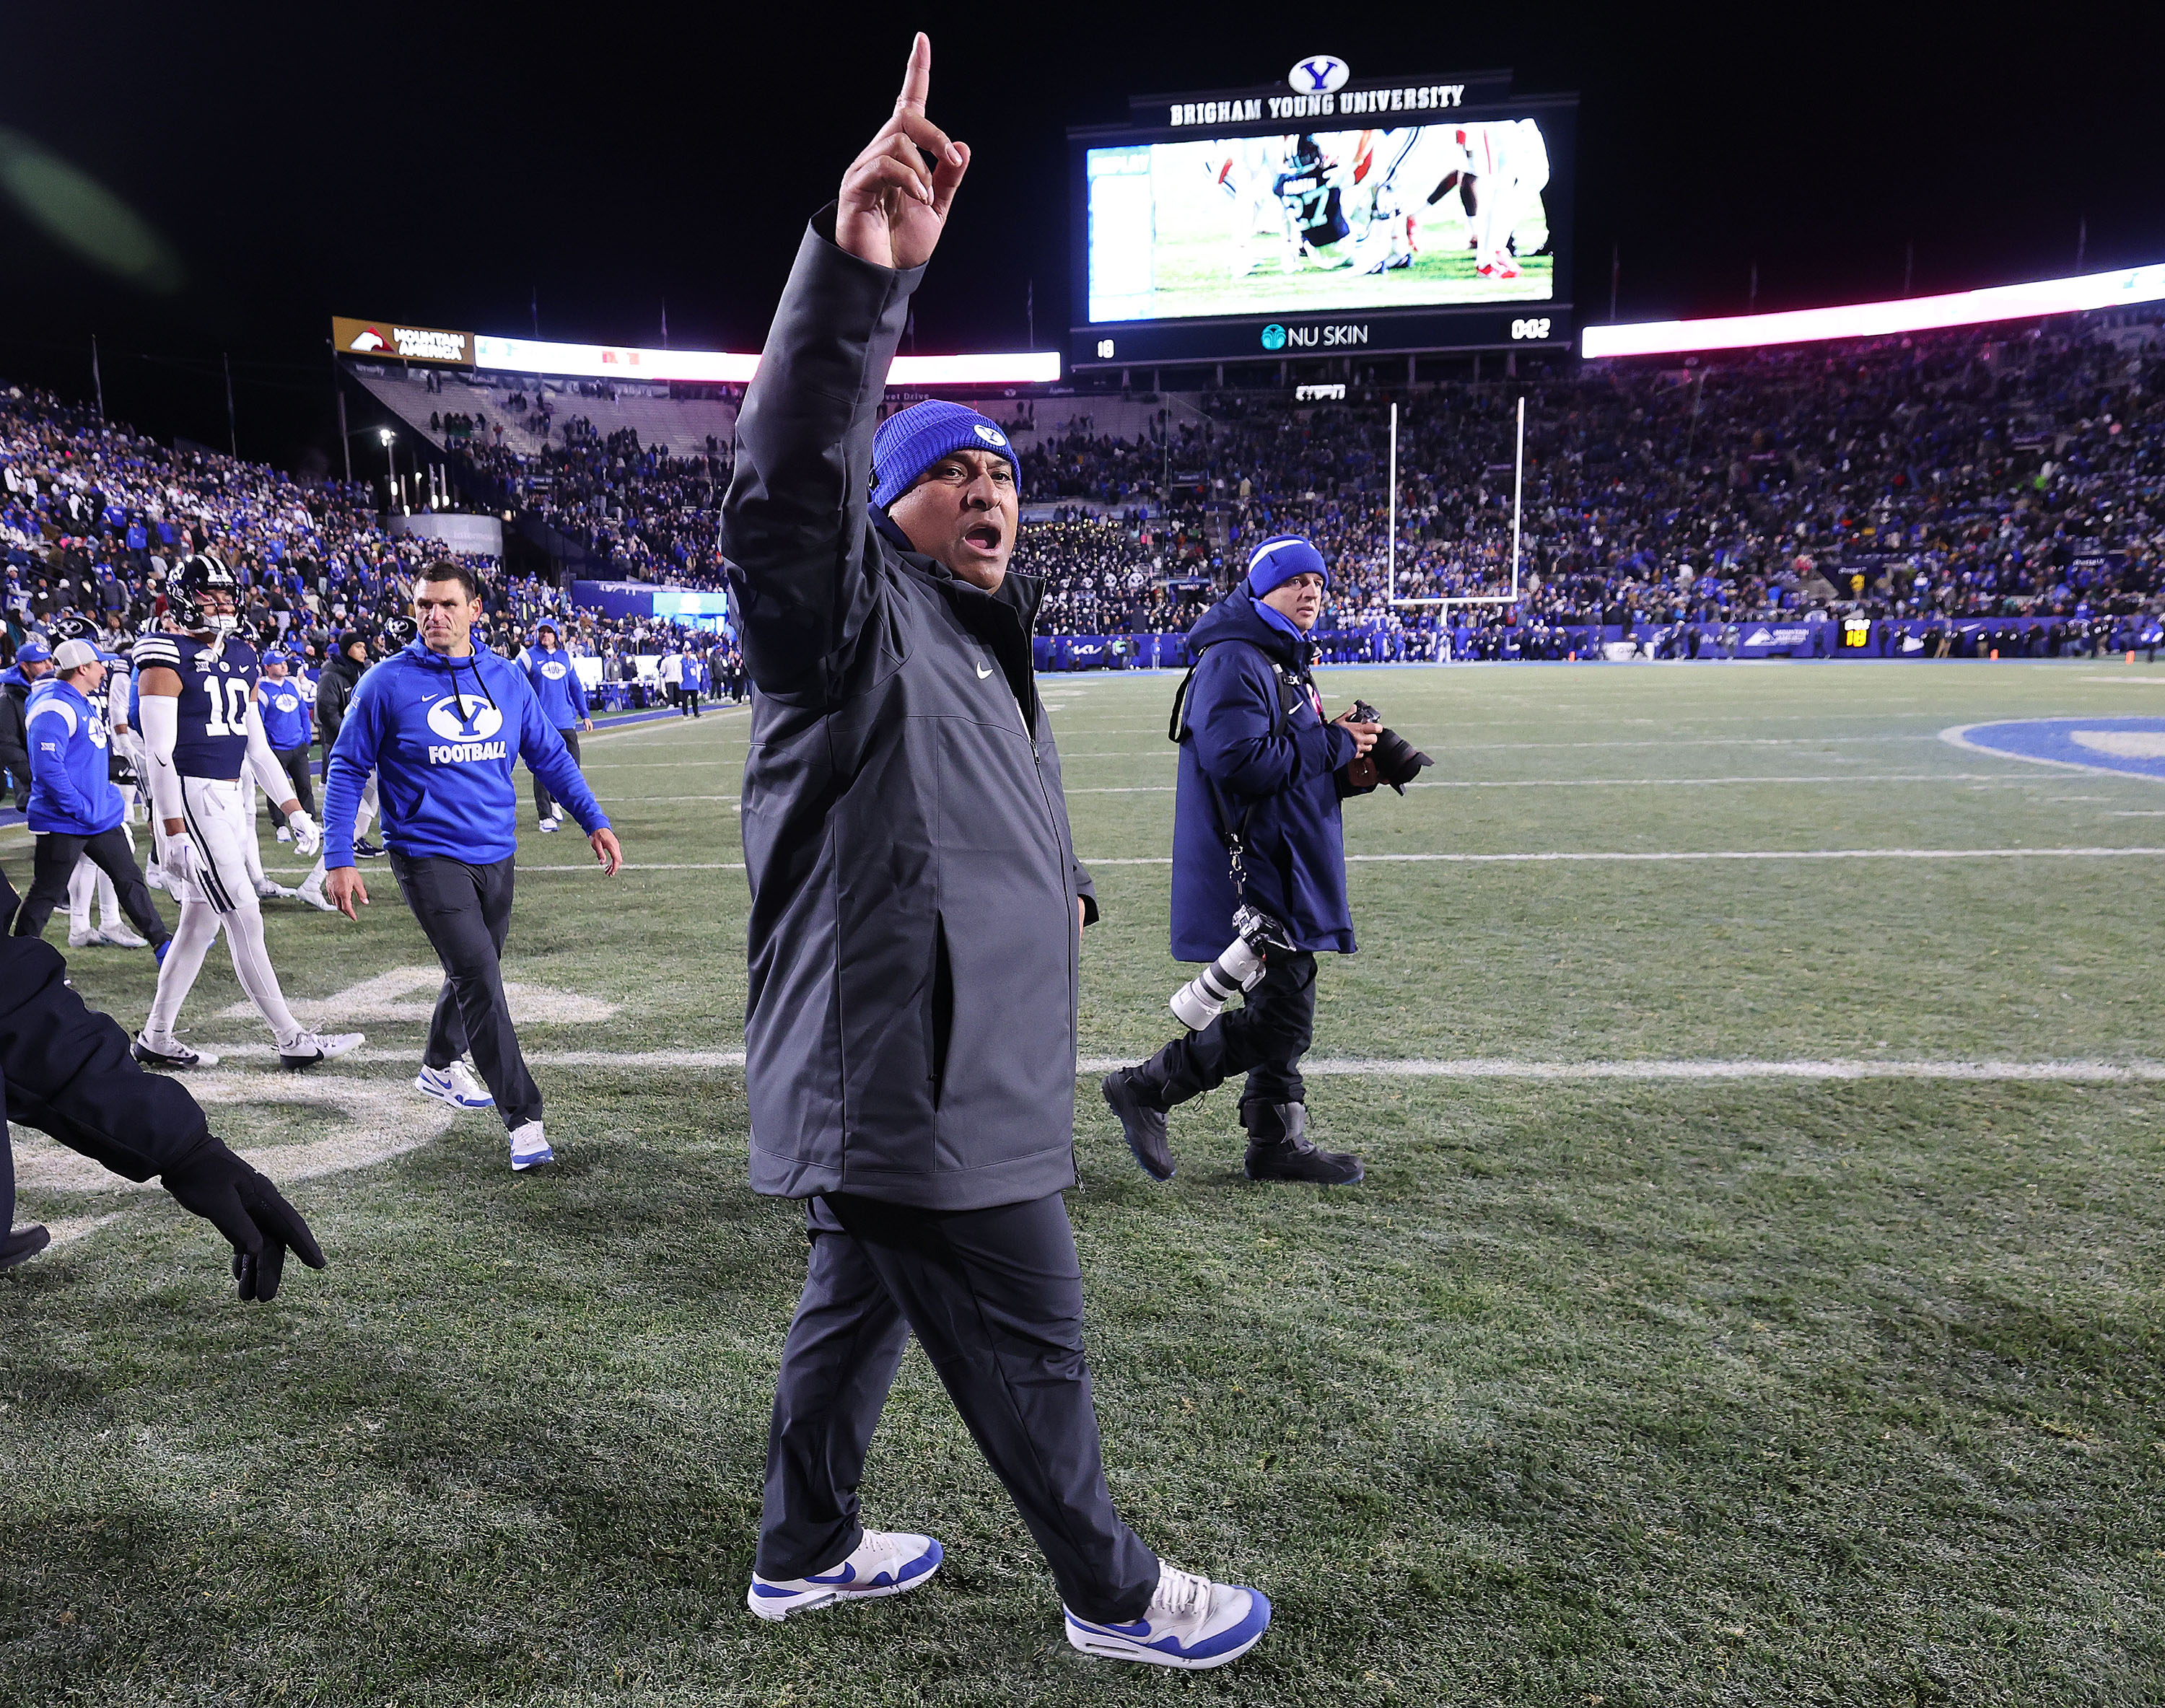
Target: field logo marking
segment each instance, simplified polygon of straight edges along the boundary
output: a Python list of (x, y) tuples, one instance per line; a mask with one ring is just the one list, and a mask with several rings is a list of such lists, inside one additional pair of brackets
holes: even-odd
[[(292, 1000), (289, 1004), (297, 1019), (313, 1030), (347, 1023), (411, 1021), (426, 1024), (432, 1017), (435, 994), (444, 981), (440, 967), (397, 967), (324, 999)], [(557, 988), (508, 981), (503, 985), (514, 1021), (521, 1024), (591, 1024), (608, 1020), (618, 1012), (619, 1005)], [(218, 1012), (219, 1020), (245, 1020), (256, 1016), (253, 1004), (245, 999)], [(419, 999), (408, 999), (424, 991), (428, 994)]]
[[(450, 1128), (454, 1112), (401, 1083), (319, 1074), (303, 1079), (283, 1074), (223, 1073), (189, 1078), (187, 1088), (206, 1106), (290, 1104), (298, 1132), (314, 1135), (295, 1142), (261, 1145), (240, 1151), (245, 1160), (282, 1186), (370, 1167), (431, 1143)], [(155, 1181), (133, 1183), (34, 1131), (13, 1126), (18, 1185), (29, 1193), (155, 1194), (163, 1190)], [(50, 1225), (55, 1246), (79, 1240), (119, 1219), (122, 1211), (106, 1215), (64, 1218)]]
[(2134, 777), (2165, 783), (2165, 718), (2077, 716), (2003, 721), (1957, 726), (1941, 731), (1941, 740), (1967, 751), (2095, 774)]

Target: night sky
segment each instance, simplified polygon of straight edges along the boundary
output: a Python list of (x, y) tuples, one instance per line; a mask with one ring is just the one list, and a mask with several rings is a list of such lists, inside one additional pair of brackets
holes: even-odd
[(2154, 89), (2153, 22), (2131, 7), (2047, 10), (1192, 6), (990, 7), (946, 18), (891, 8), (702, 8), (119, 6), (11, 8), (0, 62), (0, 124), (88, 174), (135, 211), (164, 244), (128, 283), (83, 261), (0, 197), (0, 375), (88, 396), (90, 335), (99, 335), (108, 412), (159, 435), (226, 442), (222, 353), (231, 355), (242, 453), (303, 470), (335, 463), (326, 324), (333, 312), (519, 335), (537, 294), (541, 336), (580, 341), (658, 344), (664, 302), (674, 346), (756, 348), (803, 223), (889, 109), (914, 28), (934, 38), (933, 119), (973, 146), (976, 161), (918, 306), (920, 351), (1020, 347), (1032, 282), (1039, 346), (1060, 344), (1067, 324), (1066, 126), (1124, 121), (1130, 93), (1278, 85), (1297, 57), (1334, 52), (1362, 79), (1514, 67), (1519, 92), (1581, 92), (1575, 295), (1582, 321), (1606, 318), (1612, 245), (1621, 256), (1620, 319), (1742, 312), (1755, 261), (1762, 310), (1899, 294), (1910, 244), (1919, 293), (2073, 271), (2083, 220), (2087, 270), (2165, 259), (2165, 139)]

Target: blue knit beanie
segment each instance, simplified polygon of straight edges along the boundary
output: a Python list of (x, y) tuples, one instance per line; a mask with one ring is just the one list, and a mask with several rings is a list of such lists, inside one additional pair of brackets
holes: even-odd
[(892, 414), (877, 428), (873, 439), (874, 503), (884, 508), (907, 492), (929, 467), (949, 454), (963, 449), (994, 451), (1011, 462), (1019, 485), (1019, 462), (1006, 433), (997, 423), (964, 405), (930, 399)]
[(1330, 575), (1325, 560), (1314, 546), (1300, 536), (1288, 535), (1272, 537), (1260, 543), (1250, 557), (1246, 580), (1249, 593), (1257, 599), (1296, 576), (1309, 572), (1321, 576), (1327, 589)]

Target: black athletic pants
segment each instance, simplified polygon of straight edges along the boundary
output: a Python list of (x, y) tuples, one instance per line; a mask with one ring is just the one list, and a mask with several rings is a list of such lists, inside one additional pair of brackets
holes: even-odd
[[(535, 773), (532, 784), (534, 801), (538, 820), (548, 818), (555, 813), (555, 804), (539, 775)], [(559, 732), (574, 762), (582, 766), (578, 730), (575, 727), (563, 729)]]
[(1264, 978), (1245, 995), (1244, 1006), (1223, 1011), (1206, 1029), (1175, 1041), (1161, 1057), (1167, 1074), (1162, 1099), (1169, 1104), (1184, 1101), (1245, 1071), (1248, 1074), (1241, 1104), (1304, 1103), (1304, 1085), (1298, 1063), (1312, 1042), (1315, 1002), (1316, 961), (1312, 952), (1272, 953), (1267, 957)]
[[(830, 1569), (855, 1549), (861, 1536), (857, 1496), (867, 1449), (910, 1332), (915, 1332), (971, 1434), (1047, 1558), (1066, 1606), (1085, 1620), (1119, 1623), (1143, 1615), (1158, 1579), (1158, 1560), (1114, 1512), (1103, 1473), (1098, 1432), (1081, 1335), (1082, 1290), (1078, 1262), (1062, 1198), (1059, 1195), (972, 1212), (935, 1212), (835, 1194), (808, 1205), (811, 1250), (807, 1281), (783, 1352), (772, 1418), (756, 1571), (770, 1579), (797, 1579)], [(898, 1529), (917, 1526), (906, 1489), (888, 1494), (882, 1519)]]
[(476, 866), (445, 857), (408, 857), (393, 850), (388, 857), (403, 896), (429, 941), (446, 975), (433, 1015), (424, 1056), (424, 1064), (442, 1070), (471, 1049), (476, 1068), (493, 1097), (508, 1130), (542, 1118), (542, 1099), (524, 1060), (503, 989), (499, 962), (509, 922), (514, 894), (514, 860)]
[(85, 854), (111, 878), (123, 908), (135, 928), (155, 946), (171, 935), (154, 906), (125, 830), (117, 826), (91, 837), (45, 832), (34, 838), (33, 883), (14, 920), (13, 936), (40, 937), (55, 909), (67, 901), (70, 881), (79, 857)]
[[(317, 814), (309, 744), (291, 748), (272, 750), (292, 787), (293, 797), (303, 811), (313, 819)], [(286, 818), (278, 802), (273, 801), (269, 805), (274, 831), (285, 827)]]

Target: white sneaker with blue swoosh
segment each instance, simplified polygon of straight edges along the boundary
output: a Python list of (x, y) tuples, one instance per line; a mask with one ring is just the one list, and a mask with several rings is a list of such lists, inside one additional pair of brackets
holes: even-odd
[(1067, 1638), (1074, 1647), (1091, 1655), (1195, 1670), (1220, 1667), (1242, 1656), (1262, 1638), (1271, 1618), (1271, 1605), (1261, 1590), (1220, 1584), (1161, 1562), (1159, 1583), (1142, 1619), (1129, 1623), (1102, 1624), (1081, 1619), (1064, 1608)]
[(920, 1586), (939, 1567), (944, 1556), (940, 1543), (926, 1535), (864, 1531), (857, 1547), (840, 1563), (826, 1571), (798, 1579), (772, 1580), (755, 1573), (746, 1595), (750, 1611), (764, 1619), (778, 1622), (796, 1613), (840, 1603), (889, 1597)]

